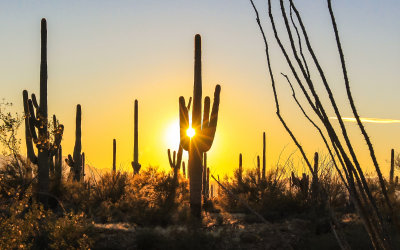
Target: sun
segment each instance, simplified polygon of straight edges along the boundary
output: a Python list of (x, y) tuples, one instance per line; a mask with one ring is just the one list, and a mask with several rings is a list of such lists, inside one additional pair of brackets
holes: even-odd
[(189, 127), (186, 132), (187, 133), (187, 137), (188, 135), (191, 139), (195, 134), (195, 129), (194, 129), (191, 127)]

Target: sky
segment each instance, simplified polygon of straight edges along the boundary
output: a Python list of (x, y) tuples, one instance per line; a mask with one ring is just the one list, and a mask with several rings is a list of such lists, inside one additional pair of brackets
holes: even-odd
[[(13, 111), (22, 112), (22, 89), (39, 94), (40, 32), (40, 18), (45, 17), (48, 23), (48, 94), (49, 114), (55, 114), (65, 128), (62, 144), (64, 156), (73, 152), (76, 104), (82, 104), (82, 143), (87, 163), (99, 169), (112, 169), (112, 139), (117, 139), (117, 164), (120, 169), (132, 171), (130, 163), (133, 157), (133, 103), (136, 98), (139, 102), (139, 162), (144, 166), (158, 166), (164, 170), (170, 170), (166, 149), (178, 150), (178, 96), (190, 97), (193, 92), (193, 49), (194, 34), (202, 34), (203, 94), (212, 97), (216, 83), (221, 85), (221, 99), (217, 130), (213, 146), (208, 153), (208, 163), (213, 174), (231, 174), (238, 165), (238, 155), (242, 152), (244, 170), (255, 168), (257, 155), (262, 155), (262, 132), (267, 134), (267, 169), (271, 168), (297, 150), (276, 116), (271, 85), (267, 69), (263, 43), (250, 2), (243, 0), (155, 0), (107, 1), (103, 0), (69, 1), (0, 1), (0, 97), (14, 104)], [(367, 118), (365, 124), (375, 148), (379, 162), (386, 174), (388, 168), (391, 147), (400, 152), (400, 124), (396, 122), (368, 122), (383, 119), (400, 120), (399, 100), (400, 32), (398, 28), (400, 24), (400, 2), (393, 0), (380, 1), (364, 0), (335, 0), (333, 5), (349, 72), (351, 88), (360, 116)], [(352, 118), (345, 90), (326, 1), (304, 0), (296, 2), (311, 37), (311, 41), (326, 72), (344, 117)], [(280, 72), (290, 73), (273, 37), (271, 27), (266, 14), (266, 0), (255, 0), (271, 46), (272, 65), (276, 78), (282, 113), (311, 158), (314, 152), (326, 153), (318, 135), (301, 114), (291, 96), (291, 92)], [(371, 164), (366, 146), (355, 123), (349, 118), (346, 123), (364, 167), (369, 172)], [(303, 170), (301, 158), (297, 153), (293, 155), (298, 172)], [(275, 5), (276, 18), (281, 22), (278, 10)], [(332, 109), (327, 114), (334, 116)]]

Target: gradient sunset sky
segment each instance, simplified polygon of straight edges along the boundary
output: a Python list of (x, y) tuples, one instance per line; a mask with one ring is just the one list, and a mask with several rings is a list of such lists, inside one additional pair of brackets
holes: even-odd
[[(277, 119), (263, 45), (250, 2), (245, 0), (145, 0), (117, 1), (93, 0), (49, 1), (0, 1), (0, 97), (15, 104), (13, 110), (22, 112), (22, 89), (39, 94), (40, 34), (40, 18), (45, 17), (48, 23), (48, 90), (49, 114), (55, 113), (65, 128), (62, 145), (64, 155), (73, 153), (76, 103), (82, 104), (82, 141), (87, 163), (98, 168), (112, 169), (112, 139), (117, 138), (117, 160), (119, 168), (132, 171), (130, 163), (133, 156), (133, 101), (139, 99), (139, 160), (142, 166), (153, 165), (169, 171), (167, 149), (178, 150), (178, 96), (190, 97), (193, 92), (193, 40), (196, 33), (202, 34), (203, 52), (203, 95), (212, 96), (216, 83), (221, 85), (221, 100), (216, 137), (208, 156), (208, 164), (214, 174), (231, 173), (238, 164), (238, 154), (242, 152), (244, 169), (255, 168), (257, 155), (261, 155), (263, 130), (267, 135), (267, 168), (275, 166), (282, 150), (281, 162), (297, 149)], [(333, 4), (348, 68), (352, 91), (360, 115), (365, 118), (400, 120), (400, 83), (399, 79), (400, 59), (400, 1), (336, 0)], [(306, 23), (314, 47), (330, 80), (335, 96), (340, 104), (343, 116), (351, 118), (352, 114), (346, 98), (343, 80), (326, 1), (314, 0), (295, 1)], [(282, 113), (311, 158), (315, 151), (326, 152), (316, 132), (302, 115), (292, 99), (290, 89), (279, 72), (290, 74), (281, 53), (271, 35), (271, 27), (266, 14), (266, 0), (256, 0), (271, 45), (272, 65), (277, 81)], [(376, 150), (383, 172), (387, 175), (391, 148), (400, 152), (400, 123), (395, 121), (388, 123), (377, 123), (367, 119), (365, 124)], [(346, 123), (363, 160), (363, 166), (368, 170), (371, 163), (357, 127), (351, 120)], [(301, 171), (301, 157), (295, 154), (295, 161)], [(276, 18), (282, 21), (275, 7)]]

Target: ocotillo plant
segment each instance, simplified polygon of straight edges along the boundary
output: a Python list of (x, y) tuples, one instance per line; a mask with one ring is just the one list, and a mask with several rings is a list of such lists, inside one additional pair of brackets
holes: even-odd
[(135, 100), (134, 115), (134, 158), (131, 164), (132, 164), (134, 174), (138, 174), (141, 167), (141, 164), (139, 164), (138, 159), (138, 102), (139, 101)]
[(81, 140), (81, 105), (77, 104), (76, 115), (76, 124), (75, 139), (75, 143), (74, 147), (73, 156), (69, 155), (67, 159), (65, 159), (66, 163), (70, 166), (71, 170), (69, 170), (73, 172), (73, 180), (79, 182), (81, 178), (82, 174), (82, 160), (81, 151), (82, 147)]
[(204, 100), (204, 108), (203, 119), (202, 116), (202, 88), (201, 65), (201, 37), (197, 34), (195, 37), (195, 54), (194, 77), (193, 107), (192, 112), (192, 127), (195, 131), (195, 135), (191, 138), (187, 135), (187, 130), (189, 127), (189, 115), (187, 107), (185, 105), (185, 100), (182, 96), (179, 98), (180, 114), (180, 142), (184, 150), (188, 151), (189, 155), (189, 164), (188, 164), (190, 188), (190, 201), (191, 213), (194, 217), (201, 218), (201, 204), (202, 182), (202, 155), (211, 148), (215, 135), (218, 117), (218, 113), (220, 98), (220, 85), (216, 86), (214, 94), (214, 101), (210, 117), (210, 98), (206, 97)]
[(113, 162), (112, 169), (114, 175), (116, 172), (116, 139), (113, 139)]
[(237, 179), (239, 185), (241, 185), (243, 181), (242, 180), (243, 169), (242, 166), (242, 155), (240, 152), (239, 157), (239, 165), (237, 177), (238, 181)]
[(262, 172), (262, 180), (265, 181), (266, 173), (266, 136), (264, 131), (263, 133), (263, 155)]
[(394, 175), (394, 149), (391, 149), (391, 163), (390, 167), (389, 180), (390, 185), (393, 185)]
[[(38, 166), (38, 198), (45, 206), (47, 205), (49, 185), (49, 162), (56, 153), (61, 141), (64, 127), (60, 124), (54, 132), (54, 138), (51, 142), (48, 130), (47, 84), (47, 28), (46, 19), (41, 19), (41, 53), (40, 76), (40, 104), (37, 103), (35, 95), (32, 93), (32, 99), (28, 99), (28, 93), (25, 89), (23, 92), (23, 96), (25, 115), (25, 125), (28, 125), (29, 131), (25, 130), (27, 150), (28, 157), (32, 163), (36, 163)], [(38, 155), (36, 156), (34, 152), (32, 141), (34, 142), (38, 150)]]

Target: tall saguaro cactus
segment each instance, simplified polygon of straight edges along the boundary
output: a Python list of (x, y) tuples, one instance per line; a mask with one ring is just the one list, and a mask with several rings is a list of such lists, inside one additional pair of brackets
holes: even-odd
[(116, 172), (116, 139), (113, 139), (113, 164), (112, 168), (114, 175)]
[(189, 115), (187, 107), (185, 105), (185, 100), (182, 96), (179, 98), (180, 114), (180, 142), (183, 149), (189, 152), (189, 167), (188, 165), (190, 189), (190, 201), (191, 213), (194, 217), (201, 218), (201, 205), (202, 183), (202, 155), (211, 148), (215, 135), (218, 117), (218, 113), (220, 98), (220, 85), (216, 85), (214, 96), (214, 101), (210, 117), (210, 99), (207, 95), (204, 100), (204, 112), (202, 118), (202, 87), (201, 64), (201, 37), (197, 34), (195, 37), (195, 54), (194, 77), (193, 107), (192, 110), (192, 127), (195, 131), (195, 135), (191, 138), (187, 135), (187, 130), (189, 127)]
[(240, 152), (239, 157), (239, 163), (238, 174), (237, 179), (238, 177), (238, 184), (241, 185), (243, 181), (242, 176), (243, 172), (242, 163), (242, 155)]
[(389, 180), (389, 184), (392, 185), (393, 185), (394, 175), (394, 149), (391, 149), (391, 160), (390, 167)]
[(260, 168), (260, 158), (257, 154), (257, 182), (259, 185), (261, 177)]
[(135, 100), (134, 115), (134, 159), (132, 163), (131, 163), (133, 168), (134, 174), (138, 174), (141, 167), (141, 164), (139, 164), (138, 159), (138, 102), (139, 101)]
[[(39, 105), (34, 94), (31, 95), (31, 99), (28, 99), (28, 93), (25, 89), (23, 92), (23, 97), (25, 116), (25, 130), (27, 150), (28, 157), (32, 163), (38, 164), (38, 199), (46, 206), (48, 201), (49, 179), (49, 169), (50, 161), (57, 152), (58, 148), (60, 145), (64, 128), (60, 123), (54, 131), (54, 137), (51, 141), (50, 136), (47, 128), (48, 124), (47, 90), (47, 26), (46, 19), (41, 19), (41, 52), (40, 75), (40, 102)], [(38, 152), (37, 157), (35, 154), (32, 142), (36, 145)]]
[(66, 163), (70, 166), (71, 170), (73, 173), (73, 180), (79, 182), (81, 178), (82, 174), (82, 157), (81, 152), (82, 148), (81, 137), (81, 105), (79, 104), (77, 105), (76, 114), (76, 124), (75, 139), (75, 143), (74, 147), (73, 156), (69, 155), (67, 159), (65, 159)]
[(266, 175), (266, 136), (264, 131), (263, 133), (263, 151), (262, 172), (262, 180), (265, 181)]

